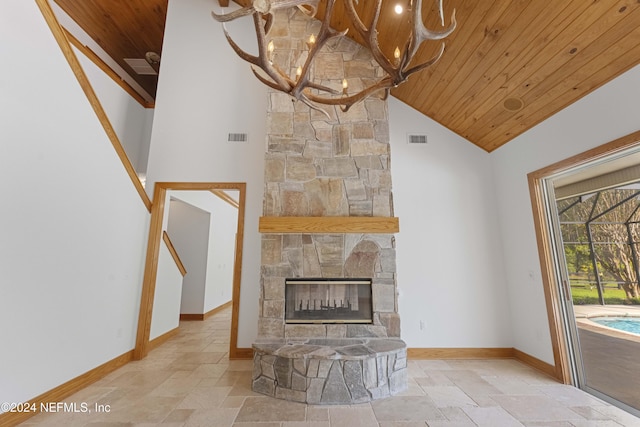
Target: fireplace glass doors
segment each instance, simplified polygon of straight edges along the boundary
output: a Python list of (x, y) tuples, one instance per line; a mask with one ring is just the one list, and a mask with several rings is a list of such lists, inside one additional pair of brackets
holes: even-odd
[(285, 323), (352, 323), (371, 324), (373, 319), (371, 279), (338, 279), (316, 278), (285, 279)]

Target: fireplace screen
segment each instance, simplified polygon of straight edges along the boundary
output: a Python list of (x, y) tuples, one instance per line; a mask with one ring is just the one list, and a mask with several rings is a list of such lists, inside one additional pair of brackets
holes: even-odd
[(371, 279), (329, 279), (325, 278), (313, 279), (285, 279), (285, 323), (372, 323), (372, 298)]

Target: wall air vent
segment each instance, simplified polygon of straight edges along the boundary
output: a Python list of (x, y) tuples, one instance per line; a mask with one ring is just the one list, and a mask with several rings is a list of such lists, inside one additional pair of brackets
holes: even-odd
[(407, 143), (410, 144), (426, 144), (427, 142), (427, 135), (413, 134), (407, 134)]
[(246, 133), (229, 133), (228, 136), (228, 142), (247, 142), (248, 140), (248, 134)]

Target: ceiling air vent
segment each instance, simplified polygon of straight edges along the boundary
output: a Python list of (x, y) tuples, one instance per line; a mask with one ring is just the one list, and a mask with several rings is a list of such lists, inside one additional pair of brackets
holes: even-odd
[(410, 144), (426, 144), (427, 142), (427, 135), (413, 134), (408, 134), (407, 137), (407, 143)]
[(132, 58), (124, 58), (124, 60), (133, 70), (135, 72), (140, 75), (158, 75), (157, 71), (144, 59)]
[(247, 142), (248, 140), (248, 134), (246, 133), (229, 133), (228, 136), (228, 142)]

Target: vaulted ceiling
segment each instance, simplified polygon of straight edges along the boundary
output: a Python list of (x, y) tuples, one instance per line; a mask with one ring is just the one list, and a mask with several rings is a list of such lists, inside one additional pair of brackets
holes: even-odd
[[(446, 39), (445, 52), (440, 61), (392, 91), (392, 95), (487, 151), (492, 151), (634, 66), (640, 63), (640, 0), (445, 0), (444, 7), (447, 25), (454, 7), (458, 24), (456, 31)], [(161, 52), (167, 0), (54, 0), (76, 22), (151, 95), (155, 96), (157, 76), (138, 75), (124, 62), (124, 58), (144, 58), (147, 52)], [(396, 45), (404, 46), (407, 25), (390, 10), (398, 0), (383, 0), (379, 29), (382, 50), (391, 53)], [(423, 0), (426, 27), (438, 28), (437, 1)], [(416, 57), (427, 59), (440, 47), (438, 41), (422, 46)], [(373, 0), (359, 1), (358, 10), (366, 23), (371, 15)], [(343, 30), (348, 25), (339, 1), (333, 26)]]

